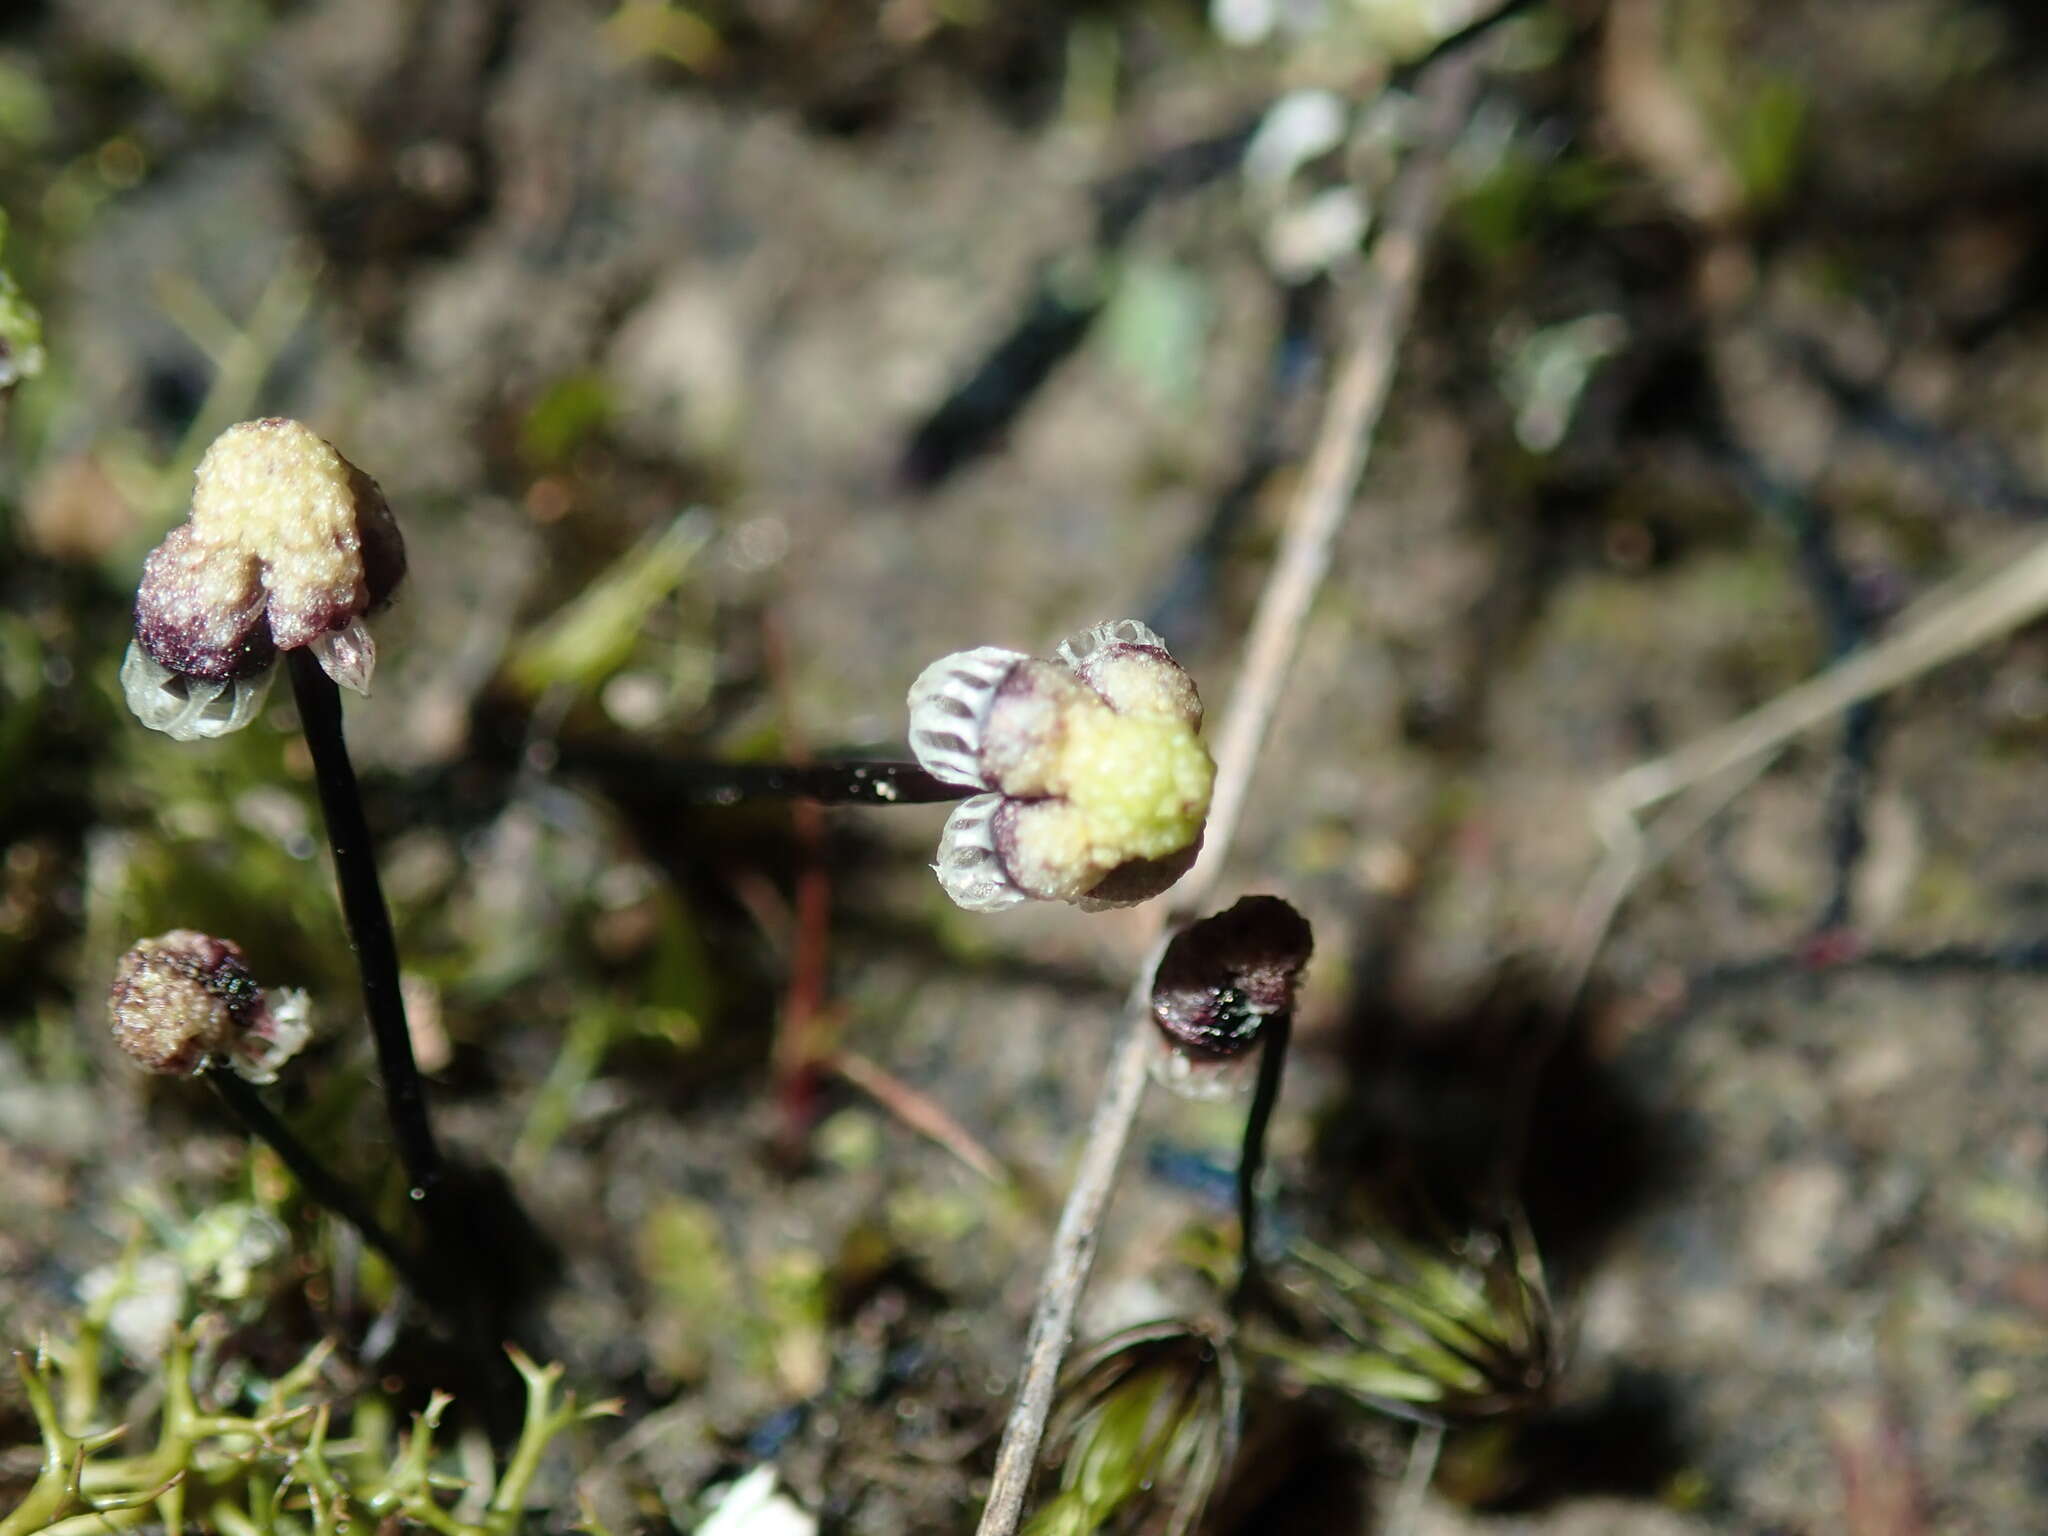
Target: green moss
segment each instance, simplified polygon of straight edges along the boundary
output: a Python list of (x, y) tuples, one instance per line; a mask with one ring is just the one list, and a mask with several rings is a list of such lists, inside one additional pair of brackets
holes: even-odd
[(534, 469), (547, 470), (563, 467), (577, 451), (605, 428), (615, 413), (610, 391), (602, 379), (594, 375), (578, 373), (556, 380), (528, 410), (520, 428), (521, 454)]
[(683, 1382), (699, 1380), (707, 1373), (713, 1356), (733, 1331), (739, 1308), (740, 1285), (714, 1209), (702, 1202), (674, 1195), (657, 1203), (642, 1222), (636, 1246), (637, 1265), (654, 1298), (648, 1323), (648, 1349), (661, 1369)]

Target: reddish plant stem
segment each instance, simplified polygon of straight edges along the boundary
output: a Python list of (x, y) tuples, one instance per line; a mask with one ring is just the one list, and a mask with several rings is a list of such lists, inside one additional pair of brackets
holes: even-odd
[[(827, 1005), (830, 935), (831, 890), (826, 855), (826, 830), (823, 806), (807, 796), (792, 803), (791, 818), (801, 861), (796, 875), (789, 975), (773, 1049), (782, 1154), (789, 1163), (799, 1162), (818, 1113), (823, 1078), (830, 1056), (831, 1017)], [(810, 770), (808, 745), (796, 717), (786, 641), (779, 623), (771, 612), (762, 621), (765, 666), (778, 702), (792, 773), (800, 779)]]

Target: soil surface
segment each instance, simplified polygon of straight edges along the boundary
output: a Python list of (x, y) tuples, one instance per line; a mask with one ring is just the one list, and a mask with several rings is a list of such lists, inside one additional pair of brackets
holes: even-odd
[[(274, 1371), (326, 1334), (348, 1391), (488, 1395), (439, 1330), (369, 1277), (344, 1226), (305, 1207), (196, 1083), (143, 1079), (108, 1042), (104, 987), (128, 943), (179, 926), (235, 938), (265, 983), (312, 992), (319, 1032), (272, 1100), (353, 1182), (408, 1219), (288, 688), (243, 736), (183, 746), (142, 731), (115, 684), (140, 558), (183, 513), (197, 449), (232, 420), (305, 419), (382, 484), (411, 555), (369, 697), (347, 711), (442, 1137), (468, 1171), (478, 1314), (625, 1415), (579, 1434), (544, 1483), (557, 1529), (586, 1501), (614, 1531), (695, 1527), (720, 1484), (760, 1462), (831, 1533), (958, 1532), (979, 1508), (1051, 1225), (1144, 946), (1143, 912), (957, 912), (929, 873), (944, 806), (807, 810), (693, 789), (693, 762), (904, 755), (904, 689), (939, 654), (988, 643), (1040, 654), (1103, 618), (1153, 621), (1219, 714), (1364, 277), (1357, 258), (1416, 131), (1399, 65), (1486, 8), (1387, 1), (1289, 8), (1264, 42), (1233, 45), (1198, 5), (760, 4), (43, 0), (0, 19), (0, 257), (41, 312), (47, 364), (8, 397), (0, 462), (0, 1335), (16, 1349), (71, 1326), (85, 1285), (131, 1238), (188, 1264), (170, 1310), (226, 1320), (226, 1349)], [(1860, 646), (1982, 616), (1970, 586), (2033, 555), (2048, 506), (2048, 27), (2024, 0), (1552, 0), (1496, 28), (1389, 409), (1262, 760), (1222, 892), (1284, 894), (1317, 934), (1271, 1154), (1276, 1226), (1355, 1255), (1392, 1234), (1482, 1267), (1486, 1238), (1525, 1229), (1542, 1260), (1559, 1348), (1526, 1398), (1452, 1421), (1427, 1494), (1404, 1506), (1411, 1425), (1254, 1368), (1246, 1452), (1206, 1528), (1231, 1531), (2016, 1533), (2048, 1525), (2048, 827), (2036, 754), (2048, 740), (2048, 582), (1947, 659), (1681, 798), (1609, 923), (1597, 923), (1594, 793), (1618, 774), (1753, 710)], [(1219, 1305), (1189, 1252), (1236, 1238), (1230, 1187), (1244, 1107), (1152, 1094), (1112, 1212), (1081, 1335)], [(285, 1223), (239, 1296), (189, 1256), (197, 1223), (254, 1202)], [(13, 1382), (0, 1384), (0, 1509), (34, 1473), (32, 1432)], [(1340, 124), (1290, 175), (1272, 173), (1282, 99)], [(137, 1325), (110, 1378), (146, 1414), (161, 1333)]]

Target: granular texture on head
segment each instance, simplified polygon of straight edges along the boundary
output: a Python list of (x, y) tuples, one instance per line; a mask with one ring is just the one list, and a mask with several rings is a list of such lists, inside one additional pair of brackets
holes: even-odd
[(265, 623), (266, 598), (258, 560), (234, 547), (223, 548), (201, 537), (189, 523), (175, 527), (147, 558), (137, 600), (137, 638), (151, 657), (171, 671), (210, 682), (251, 676), (273, 663), (275, 647)]
[(948, 895), (969, 910), (996, 911), (1031, 900), (1061, 900), (1092, 908), (1134, 904), (1160, 894), (1191, 866), (1200, 846), (1214, 784), (1214, 762), (1198, 734), (1203, 712), (1193, 683), (1150, 630), (1132, 619), (1098, 625), (1062, 643), (1055, 662), (990, 647), (949, 655), (927, 668), (910, 690), (911, 744), (922, 765), (938, 778), (991, 791), (968, 800), (949, 818), (935, 868)]
[[(321, 643), (342, 645), (352, 655), (368, 642), (358, 621), (388, 600), (405, 572), (403, 542), (387, 503), (375, 483), (305, 425), (285, 418), (266, 418), (232, 426), (215, 439), (198, 465), (190, 516), (150, 555), (136, 602), (136, 641), (155, 663), (181, 676), (210, 682), (245, 677), (269, 665), (276, 651)], [(367, 682), (367, 662), (352, 664)]]
[(175, 930), (137, 943), (121, 959), (108, 997), (112, 1030), (118, 1047), (146, 1070), (160, 1074), (189, 1076), (218, 1062), (254, 1084), (274, 1082), (279, 1068), (304, 1048), (311, 1036), (307, 995), (295, 990), (266, 991), (258, 985), (238, 944), (193, 930)]
[(121, 958), (109, 997), (112, 1030), (118, 1047), (147, 1071), (170, 1075), (191, 1075), (216, 1056), (228, 1053), (254, 1012), (262, 1007), (262, 995), (238, 945), (192, 930), (175, 930), (137, 943)]

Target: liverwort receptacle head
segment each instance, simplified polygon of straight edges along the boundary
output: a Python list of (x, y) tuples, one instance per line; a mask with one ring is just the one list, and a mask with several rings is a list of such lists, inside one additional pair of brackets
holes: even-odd
[(109, 995), (110, 1022), (117, 1046), (146, 1071), (166, 1075), (190, 1076), (221, 1063), (253, 1083), (271, 1083), (282, 1065), (301, 1050), (310, 1037), (308, 1000), (302, 991), (262, 989), (255, 980), (239, 945), (192, 930), (179, 929), (139, 941), (121, 957)]
[(219, 737), (245, 726), (261, 708), (278, 651), (307, 647), (334, 682), (366, 694), (374, 671), (375, 648), (364, 619), (389, 600), (406, 571), (404, 544), (388, 505), (373, 481), (303, 423), (275, 417), (237, 424), (216, 437), (198, 465), (190, 514), (147, 557), (135, 607), (135, 636), (122, 663), (121, 681), (130, 708), (144, 724), (183, 740)]
[(1300, 978), (1314, 947), (1309, 923), (1292, 905), (1278, 897), (1257, 894), (1182, 929), (1166, 945), (1153, 975), (1149, 1008), (1161, 1048), (1154, 1059), (1154, 1075), (1176, 1093), (1197, 1098), (1226, 1097), (1248, 1086), (1258, 1043), (1273, 1016), (1292, 1010)]
[(1199, 734), (1203, 708), (1193, 683), (1153, 632), (1132, 619), (1098, 625), (1061, 643), (1054, 661), (988, 646), (952, 654), (927, 667), (910, 689), (910, 743), (921, 765), (935, 777), (985, 791), (960, 804), (948, 821), (934, 868), (949, 896), (969, 911), (1000, 911), (1031, 900), (1061, 900), (1093, 908), (1131, 905), (1158, 895), (1187, 871), (1199, 850), (1214, 780), (1214, 764)]

